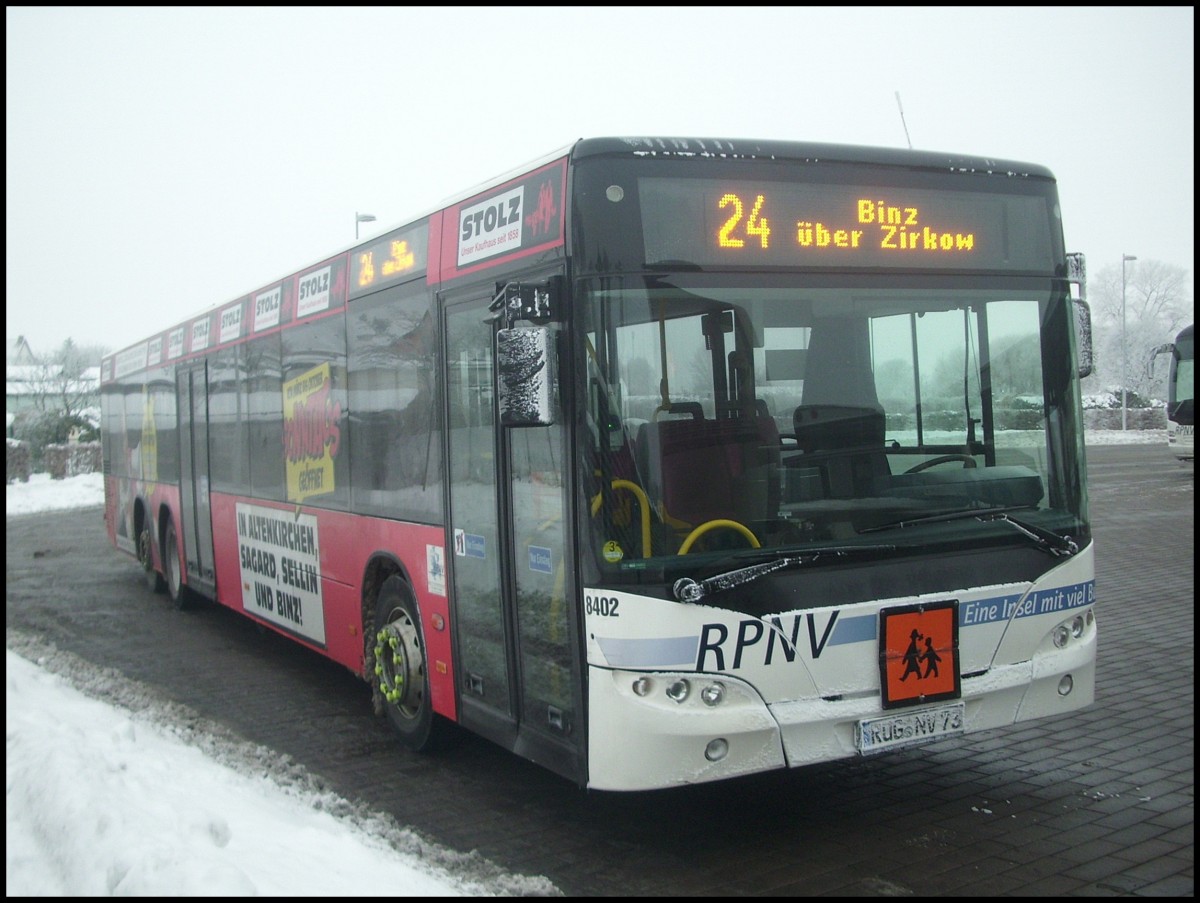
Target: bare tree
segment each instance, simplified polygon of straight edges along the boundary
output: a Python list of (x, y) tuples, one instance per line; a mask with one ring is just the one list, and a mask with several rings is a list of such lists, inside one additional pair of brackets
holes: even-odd
[(27, 390), (35, 409), (41, 414), (57, 414), (67, 418), (78, 418), (99, 405), (98, 369), (101, 353), (98, 349), (79, 347), (69, 337), (58, 350), (48, 355), (39, 356), (35, 364), (26, 371)]
[(1154, 348), (1172, 339), (1183, 326), (1194, 320), (1194, 305), (1187, 270), (1158, 260), (1140, 259), (1126, 263), (1123, 293), (1121, 264), (1103, 268), (1088, 282), (1088, 299), (1093, 311), (1093, 336), (1096, 359), (1094, 375), (1084, 382), (1084, 392), (1098, 392), (1105, 389), (1119, 391), (1122, 385), (1143, 399), (1165, 398), (1165, 369), (1160, 367), (1152, 378), (1147, 372), (1146, 365)]
[(28, 406), (17, 413), (11, 429), (14, 438), (26, 440), (33, 445), (36, 459), (46, 444), (66, 442), (74, 433), (90, 440), (99, 434), (99, 363), (105, 349), (94, 346), (79, 346), (68, 338), (58, 350), (46, 355), (34, 355), (34, 362), (9, 368), (9, 381), (18, 383)]

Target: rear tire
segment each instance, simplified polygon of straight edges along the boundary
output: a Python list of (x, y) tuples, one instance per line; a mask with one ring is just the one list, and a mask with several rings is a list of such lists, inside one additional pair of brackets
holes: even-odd
[(147, 517), (138, 536), (138, 544), (137, 549), (138, 559), (142, 566), (147, 587), (153, 592), (162, 593), (166, 591), (167, 584), (163, 577), (155, 568), (153, 558), (153, 536), (152, 527)]
[(401, 577), (391, 576), (383, 583), (377, 599), (373, 637), (368, 658), (373, 664), (371, 681), (377, 704), (406, 745), (416, 751), (430, 751), (444, 747), (454, 737), (454, 725), (434, 712), (432, 707), (425, 645), (418, 607), (410, 587)]
[(190, 591), (182, 582), (182, 574), (178, 554), (177, 536), (172, 520), (168, 519), (164, 533), (164, 541), (162, 551), (162, 558), (166, 587), (169, 597), (176, 607), (182, 610), (190, 607), (191, 601)]

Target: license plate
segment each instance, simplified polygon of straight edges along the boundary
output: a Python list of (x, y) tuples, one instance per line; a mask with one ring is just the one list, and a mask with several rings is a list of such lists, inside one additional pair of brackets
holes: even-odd
[(964, 732), (964, 703), (959, 702), (933, 707), (909, 710), (860, 721), (856, 727), (855, 742), (859, 752), (864, 755), (935, 741)]

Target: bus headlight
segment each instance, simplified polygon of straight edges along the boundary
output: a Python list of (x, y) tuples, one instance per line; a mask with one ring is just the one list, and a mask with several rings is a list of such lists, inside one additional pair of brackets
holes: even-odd
[(725, 694), (725, 688), (723, 684), (719, 683), (713, 683), (704, 687), (700, 693), (700, 697), (703, 702), (710, 707), (719, 705), (723, 701)]
[(688, 697), (690, 693), (690, 684), (687, 679), (679, 678), (672, 681), (665, 690), (667, 697), (678, 703), (683, 703)]
[(651, 691), (653, 684), (649, 677), (641, 676), (634, 680), (632, 687), (633, 692), (640, 697), (645, 697)]
[(1070, 638), (1070, 631), (1066, 625), (1059, 625), (1054, 628), (1052, 635), (1054, 645), (1059, 648), (1065, 647)]
[(1085, 627), (1085, 621), (1082, 615), (1074, 618), (1071, 627), (1071, 631), (1073, 636), (1078, 639), (1083, 635)]

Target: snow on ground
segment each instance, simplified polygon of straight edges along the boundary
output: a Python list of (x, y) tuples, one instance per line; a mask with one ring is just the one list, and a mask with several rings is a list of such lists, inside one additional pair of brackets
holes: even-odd
[(7, 484), (6, 512), (8, 516), (58, 510), (103, 506), (104, 502), (103, 475), (94, 473), (54, 481), (48, 473), (32, 474), (28, 482), (15, 482)]
[[(269, 751), (195, 727), (134, 684), (42, 644), (40, 640), (6, 634), (6, 896), (365, 896), (556, 896), (561, 894), (546, 878), (511, 875), (474, 854), (445, 849), (384, 817), (322, 791), (298, 766), (282, 782), (267, 772)], [(7, 487), (7, 515), (103, 506), (103, 479), (98, 473), (54, 481), (45, 473)]]
[[(446, 850), (380, 816), (374, 816), (312, 786), (301, 773), (285, 784), (269, 776), (265, 751), (163, 722), (145, 708), (136, 712), (86, 695), (9, 648), (6, 655), (6, 896), (380, 896), (558, 895), (547, 879), (507, 875), (476, 856)], [(71, 676), (96, 691), (96, 670), (76, 660)], [(51, 653), (57, 667), (65, 666), (63, 653)]]

